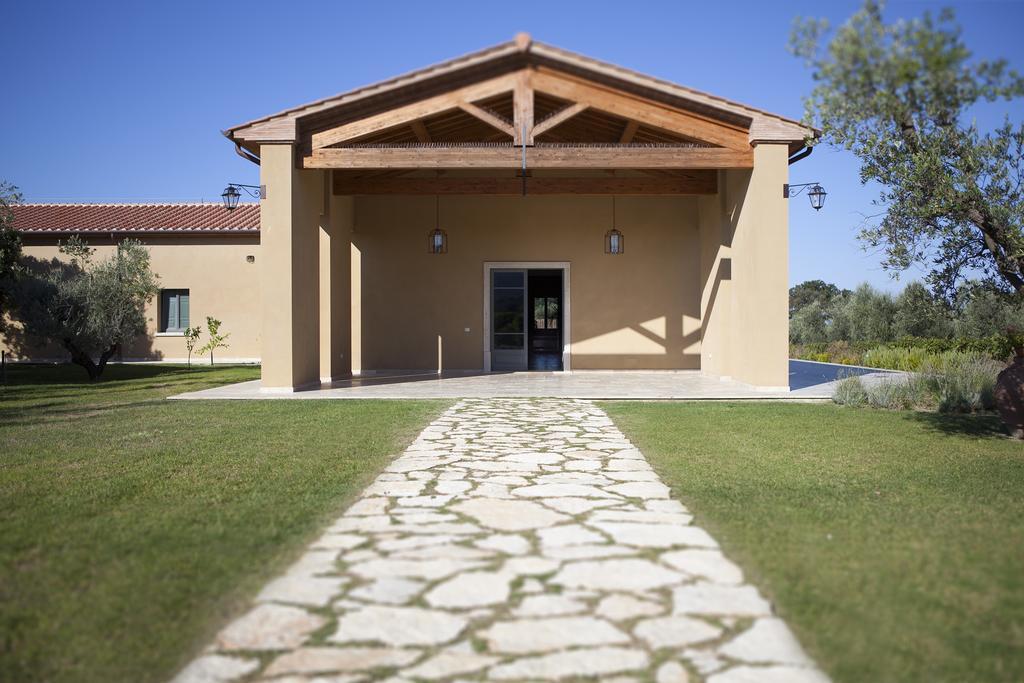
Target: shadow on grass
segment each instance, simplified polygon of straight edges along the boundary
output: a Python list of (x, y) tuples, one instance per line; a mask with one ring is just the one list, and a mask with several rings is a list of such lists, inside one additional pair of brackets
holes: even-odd
[(997, 415), (991, 414), (948, 414), (928, 412), (907, 412), (906, 417), (921, 424), (928, 430), (948, 435), (955, 435), (970, 436), (980, 438), (1005, 438), (1009, 437)]
[(99, 381), (91, 382), (79, 367), (68, 365), (19, 365), (10, 368), (7, 385), (0, 388), (0, 427), (37, 425), (76, 420), (122, 410), (163, 403), (168, 395), (192, 391), (228, 382), (248, 379), (248, 373), (238, 371), (238, 366), (196, 367), (157, 365), (116, 365), (108, 367)]
[(100, 387), (114, 385), (120, 382), (142, 379), (179, 376), (183, 373), (208, 371), (210, 367), (194, 367), (190, 370), (187, 366), (135, 364), (125, 365), (108, 365), (99, 379), (94, 382), (89, 380), (87, 374), (81, 367), (69, 364), (9, 364), (6, 369), (8, 388), (29, 385), (77, 385), (87, 387)]
[(81, 419), (98, 416), (117, 411), (123, 411), (146, 406), (153, 407), (167, 404), (164, 398), (153, 398), (134, 401), (104, 404), (90, 404), (69, 406), (65, 404), (61, 409), (54, 409), (49, 406), (43, 407), (36, 405), (23, 408), (0, 411), (0, 418), (5, 427), (24, 426), (31, 426), (56, 422), (69, 422)]

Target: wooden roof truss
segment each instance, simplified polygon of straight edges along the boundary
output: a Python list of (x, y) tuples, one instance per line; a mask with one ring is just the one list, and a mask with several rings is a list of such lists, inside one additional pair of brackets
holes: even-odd
[(232, 129), (226, 135), (256, 155), (261, 142), (295, 142), (300, 167), (334, 170), (334, 190), (340, 194), (516, 194), (523, 190), (522, 176), (528, 176), (530, 193), (700, 194), (716, 192), (717, 169), (752, 168), (755, 128), (793, 138), (791, 149), (802, 147), (799, 135), (772, 118), (765, 124), (731, 110), (716, 111), (709, 105), (691, 106), (644, 82), (633, 87), (627, 79), (612, 82), (588, 63), (529, 58), (530, 40), (518, 37), (513, 52), (500, 45), (489, 59), (471, 59), (460, 69), (440, 65), (430, 77), (411, 75), (399, 86), (337, 98)]

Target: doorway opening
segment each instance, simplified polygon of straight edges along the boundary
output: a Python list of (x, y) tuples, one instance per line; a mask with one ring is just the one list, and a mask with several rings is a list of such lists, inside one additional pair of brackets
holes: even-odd
[(532, 269), (527, 272), (527, 308), (529, 313), (527, 366), (529, 370), (548, 371), (562, 371), (562, 342), (561, 305), (563, 288), (561, 270), (536, 270)]
[(494, 266), (488, 268), (489, 307), (485, 314), (490, 323), (486, 365), (488, 370), (503, 371), (564, 371), (568, 352), (566, 321), (566, 268), (523, 268)]

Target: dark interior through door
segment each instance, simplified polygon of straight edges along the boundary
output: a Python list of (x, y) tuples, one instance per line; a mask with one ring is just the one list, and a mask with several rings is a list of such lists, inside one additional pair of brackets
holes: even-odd
[(535, 370), (557, 371), (563, 369), (562, 356), (563, 345), (562, 336), (562, 313), (563, 271), (530, 269), (528, 273), (527, 283), (528, 351), (528, 369)]

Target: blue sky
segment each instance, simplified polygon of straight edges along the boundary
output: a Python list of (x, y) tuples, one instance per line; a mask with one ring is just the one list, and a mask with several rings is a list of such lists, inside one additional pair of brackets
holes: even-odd
[[(857, 9), (858, 2), (648, 2), (642, 1), (530, 2), (265, 2), (58, 3), (38, 1), (10, 3), (4, 10), (5, 98), (0, 110), (0, 177), (20, 185), (28, 201), (170, 201), (216, 199), (227, 181), (256, 184), (258, 168), (238, 157), (219, 130), (299, 103), (324, 97), (509, 39), (520, 30), (539, 40), (798, 119), (812, 82), (802, 64), (785, 50), (793, 16), (826, 16), (838, 24)], [(859, 185), (856, 160), (846, 153), (819, 146), (811, 157), (792, 167), (792, 182), (822, 181), (830, 193), (824, 210), (816, 214), (801, 195), (791, 205), (791, 282), (821, 278), (849, 288), (864, 280), (893, 291), (914, 274), (895, 284), (880, 267), (877, 255), (862, 252), (855, 236), (863, 216), (874, 212), (872, 191)], [(956, 9), (967, 43), (979, 57), (1004, 57), (1024, 71), (1024, 1), (890, 2), (886, 15), (911, 17), (950, 4)], [(979, 121), (988, 124), (1009, 114), (1015, 122), (1024, 119), (1024, 104), (1017, 102), (980, 110)]]

